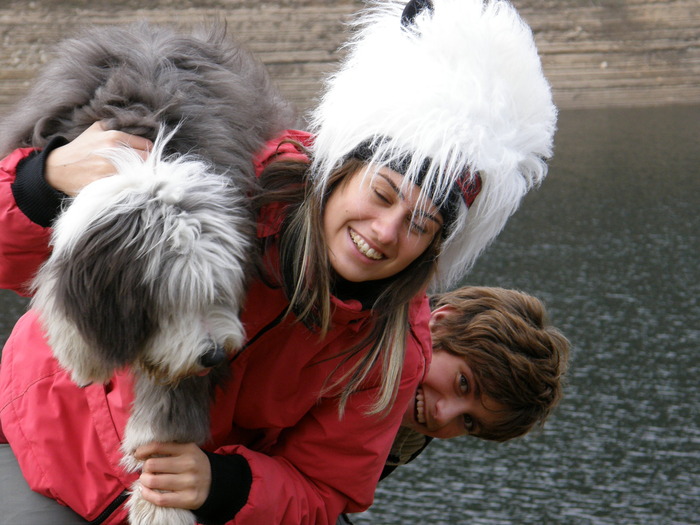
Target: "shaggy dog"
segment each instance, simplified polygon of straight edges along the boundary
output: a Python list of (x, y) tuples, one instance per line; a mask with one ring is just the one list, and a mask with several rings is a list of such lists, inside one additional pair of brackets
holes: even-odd
[[(226, 379), (227, 358), (243, 345), (245, 334), (238, 317), (245, 295), (246, 279), (253, 263), (255, 224), (249, 198), (256, 186), (252, 157), (264, 142), (292, 123), (292, 110), (272, 86), (265, 69), (251, 54), (226, 38), (222, 23), (184, 35), (167, 28), (141, 24), (118, 28), (94, 28), (78, 38), (66, 40), (13, 114), (3, 121), (0, 152), (27, 145), (42, 149), (55, 135), (72, 140), (97, 120), (109, 127), (154, 139), (154, 150), (145, 162), (127, 148), (103, 152), (117, 167), (117, 175), (92, 182), (66, 205), (53, 227), (52, 253), (35, 278), (32, 306), (38, 310), (56, 358), (78, 385), (108, 381), (116, 370), (129, 365), (135, 376), (135, 399), (123, 442), (124, 466), (134, 472), (140, 467), (132, 454), (137, 447), (150, 441), (205, 442), (209, 436), (209, 404), (215, 387)], [(131, 524), (190, 524), (195, 521), (190, 511), (153, 506), (142, 499), (136, 483), (129, 502)]]

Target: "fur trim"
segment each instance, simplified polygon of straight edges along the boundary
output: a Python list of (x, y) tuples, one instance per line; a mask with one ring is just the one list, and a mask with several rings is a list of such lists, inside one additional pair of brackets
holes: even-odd
[(434, 289), (448, 288), (461, 279), (487, 245), (496, 237), (527, 191), (541, 182), (548, 169), (543, 159), (551, 156), (556, 116), (549, 85), (544, 77), (531, 30), (508, 1), (496, 0), (434, 0), (434, 9), (421, 11), (408, 28), (401, 25), (402, 2), (376, 2), (355, 22), (356, 34), (348, 45), (348, 55), (340, 70), (328, 79), (321, 102), (310, 118), (316, 137), (313, 147), (314, 171), (321, 191), (330, 175), (361, 142), (375, 140), (374, 163), (385, 165), (410, 155), (412, 160), (405, 174), (405, 182), (416, 180), (424, 161), (431, 160), (428, 176), (432, 182), (421, 186), (424, 199), (430, 197), (439, 203), (446, 198), (457, 179), (469, 172), (479, 172), (483, 182), (482, 190), (469, 211), (463, 206), (441, 253)]

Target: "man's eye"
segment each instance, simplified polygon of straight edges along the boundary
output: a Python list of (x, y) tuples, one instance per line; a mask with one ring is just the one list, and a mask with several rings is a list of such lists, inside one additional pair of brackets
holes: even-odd
[(459, 386), (461, 391), (465, 394), (469, 392), (469, 382), (467, 378), (463, 375), (460, 375), (459, 382)]
[(474, 424), (473, 420), (471, 416), (467, 414), (466, 413), (463, 417), (464, 422), (464, 426), (466, 430), (468, 433), (472, 433), (474, 429)]

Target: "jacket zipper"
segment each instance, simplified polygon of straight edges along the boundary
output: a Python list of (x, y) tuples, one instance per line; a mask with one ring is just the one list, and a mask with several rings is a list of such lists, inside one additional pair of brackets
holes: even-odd
[(231, 360), (231, 362), (238, 358), (247, 348), (258, 340), (262, 336), (280, 323), (284, 317), (287, 311), (287, 308), (284, 308), (276, 318), (271, 321), (261, 329), (249, 340), (243, 345), (239, 351), (235, 354)]
[(129, 495), (129, 492), (125, 490), (107, 506), (97, 518), (89, 522), (92, 525), (100, 525), (106, 520), (125, 502)]

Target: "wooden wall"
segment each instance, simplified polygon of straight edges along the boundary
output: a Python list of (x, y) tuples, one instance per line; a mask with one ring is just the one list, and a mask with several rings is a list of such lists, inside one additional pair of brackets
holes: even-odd
[[(49, 57), (53, 45), (62, 38), (74, 34), (81, 25), (123, 23), (139, 19), (183, 25), (224, 17), (235, 35), (244, 41), (265, 62), (284, 93), (296, 103), (302, 113), (312, 105), (323, 75), (333, 70), (339, 57), (337, 49), (346, 36), (344, 22), (364, 4), (359, 0), (326, 1), (322, 0), (107, 0), (4, 0), (0, 6), (0, 111), (4, 110), (27, 89), (35, 72)], [(609, 106), (638, 106), (700, 103), (700, 0), (513, 0), (534, 30), (547, 76), (552, 84), (556, 101), (561, 109)]]
[(545, 71), (554, 89), (555, 97), (560, 107), (567, 108), (610, 106), (642, 106), (672, 104), (700, 104), (700, 0), (514, 0), (535, 32)]

